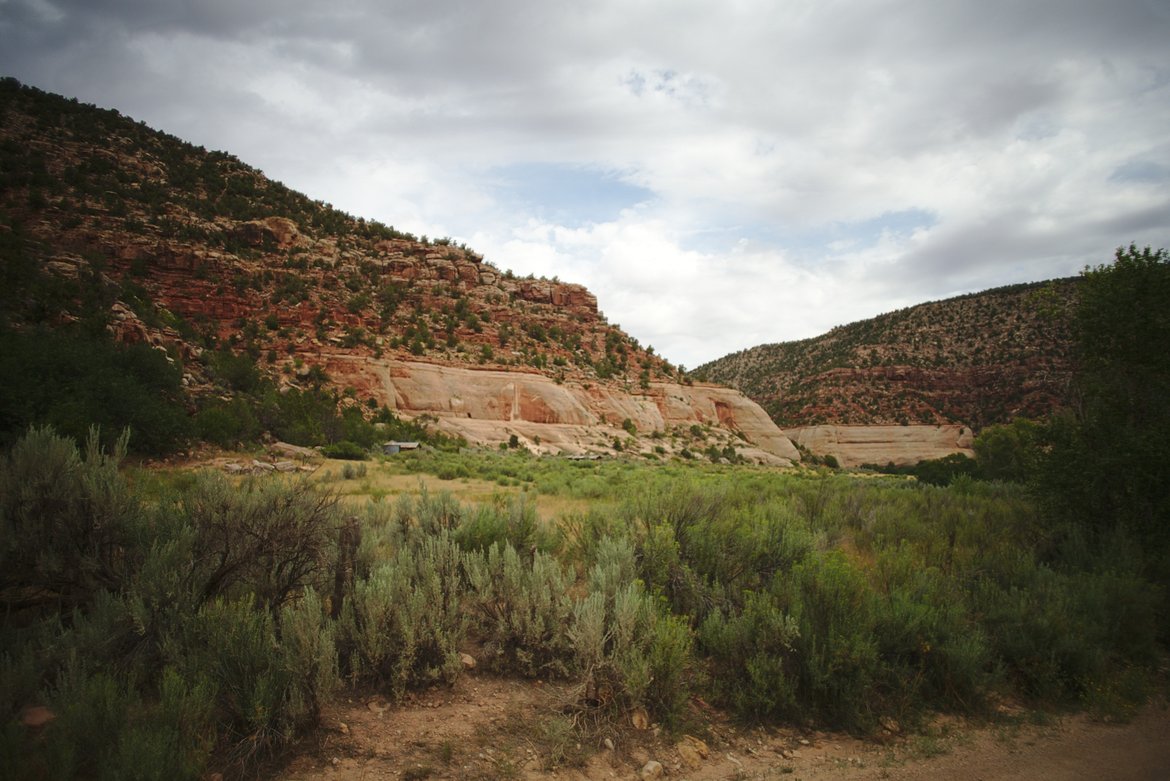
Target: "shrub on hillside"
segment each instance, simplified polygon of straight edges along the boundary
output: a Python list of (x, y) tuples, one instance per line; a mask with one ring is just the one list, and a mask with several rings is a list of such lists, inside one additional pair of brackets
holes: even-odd
[(260, 426), (249, 404), (242, 397), (227, 401), (218, 400), (202, 408), (195, 416), (195, 432), (200, 439), (228, 449), (241, 444), (257, 440), (261, 433)]
[(149, 455), (165, 455), (184, 445), (191, 432), (180, 383), (181, 371), (169, 362), (166, 355), (145, 344), (127, 345), (115, 343), (105, 335), (92, 336), (76, 329), (15, 332), (0, 327), (0, 376), (5, 377), (5, 390), (0, 395), (0, 444), (11, 444), (31, 426), (49, 426), (78, 443), (85, 443), (91, 427), (103, 432), (103, 444), (111, 448), (124, 429), (132, 432), (128, 447), (134, 452)]

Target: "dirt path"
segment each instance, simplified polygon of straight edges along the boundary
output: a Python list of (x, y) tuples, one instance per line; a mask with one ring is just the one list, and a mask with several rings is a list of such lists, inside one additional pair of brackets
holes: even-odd
[(939, 719), (923, 735), (889, 736), (885, 744), (828, 733), (804, 733), (790, 729), (736, 730), (715, 718), (698, 739), (675, 742), (625, 723), (599, 730), (590, 745), (580, 745), (572, 734), (564, 706), (572, 700), (572, 692), (564, 687), (473, 674), (463, 676), (453, 688), (425, 692), (395, 707), (376, 695), (356, 696), (332, 708), (323, 718), (324, 729), (271, 778), (292, 781), (372, 781), (376, 779), (564, 779), (570, 781), (633, 780), (651, 759), (662, 765), (662, 778), (696, 781), (808, 781), (888, 779), (966, 781), (1080, 780), (1167, 781), (1170, 777), (1170, 709), (1151, 705), (1128, 725), (1106, 725), (1076, 715), (1043, 725), (1012, 723), (976, 727), (956, 720)]

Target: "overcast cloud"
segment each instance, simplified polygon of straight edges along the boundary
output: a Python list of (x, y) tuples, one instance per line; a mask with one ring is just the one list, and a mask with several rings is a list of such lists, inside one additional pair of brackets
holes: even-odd
[(197, 144), (227, 150), (290, 186), (351, 212), (419, 234), (465, 241), (502, 268), (580, 282), (593, 289), (609, 318), (671, 360), (691, 366), (758, 343), (798, 339), (895, 308), (998, 285), (1067, 276), (1108, 259), (1121, 244), (1170, 245), (1170, 7), (1167, 0), (999, 0), (915, 2), (911, 0), (623, 0), (610, 2), (386, 0), (0, 0), (0, 72), (41, 88), (115, 109)]

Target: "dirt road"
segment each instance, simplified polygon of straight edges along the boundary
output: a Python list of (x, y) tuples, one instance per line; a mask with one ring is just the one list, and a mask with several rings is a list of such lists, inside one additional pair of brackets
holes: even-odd
[(649, 761), (662, 765), (662, 778), (696, 781), (866, 781), (884, 779), (967, 781), (1098, 781), (1170, 781), (1170, 708), (1149, 706), (1128, 724), (1110, 726), (1079, 715), (1034, 724), (1025, 717), (981, 726), (942, 717), (921, 734), (888, 735), (885, 742), (864, 741), (837, 734), (780, 729), (739, 730), (715, 718), (697, 739), (672, 739), (622, 723), (597, 734), (592, 745), (579, 745), (563, 709), (571, 694), (566, 688), (469, 674), (450, 689), (426, 691), (406, 703), (392, 706), (375, 694), (356, 696), (325, 713), (323, 730), (271, 778), (294, 781), (372, 781), (376, 779), (559, 779), (563, 781), (601, 781), (605, 779), (637, 779)]

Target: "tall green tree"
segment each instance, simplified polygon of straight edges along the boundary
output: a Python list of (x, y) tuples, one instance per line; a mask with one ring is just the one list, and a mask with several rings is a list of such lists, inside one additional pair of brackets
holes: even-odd
[(1086, 269), (1075, 316), (1078, 359), (1076, 386), (1077, 402), (1068, 414), (1054, 421), (1050, 429), (1051, 449), (1041, 480), (1054, 510), (1094, 536), (1125, 534), (1141, 545), (1147, 560), (1147, 574), (1165, 584), (1170, 583), (1170, 254), (1165, 250), (1131, 246), (1117, 250), (1113, 263)]
[(978, 464), (978, 473), (983, 479), (1022, 483), (1027, 483), (1035, 478), (1042, 451), (1042, 441), (1046, 430), (1042, 423), (1018, 417), (1010, 423), (987, 427), (975, 438), (973, 446)]

